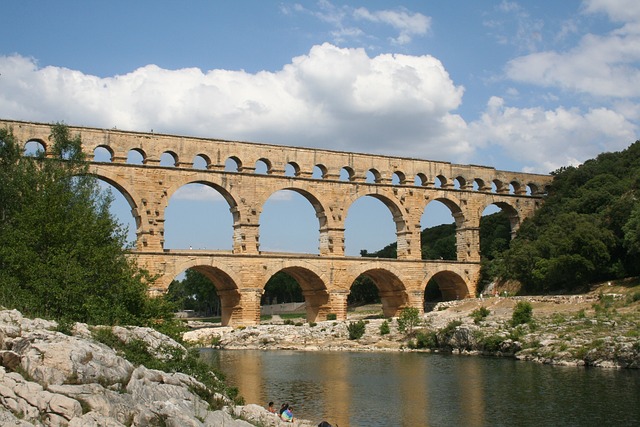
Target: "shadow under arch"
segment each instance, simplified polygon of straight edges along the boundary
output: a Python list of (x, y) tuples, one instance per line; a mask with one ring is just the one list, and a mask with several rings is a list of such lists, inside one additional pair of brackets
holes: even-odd
[(307, 268), (298, 266), (291, 266), (283, 268), (279, 271), (287, 274), (297, 281), (302, 290), (302, 293), (305, 301), (306, 317), (308, 322), (314, 322), (321, 318), (323, 321), (330, 310), (329, 303), (329, 294), (324, 281), (317, 273)]
[(396, 317), (399, 311), (406, 306), (409, 300), (404, 283), (400, 280), (396, 274), (388, 270), (380, 268), (373, 268), (361, 272), (352, 282), (361, 275), (368, 277), (375, 284), (378, 289), (378, 294), (382, 304), (383, 315), (386, 317)]
[(241, 296), (236, 281), (228, 274), (220, 268), (214, 266), (198, 265), (194, 265), (189, 267), (205, 276), (213, 285), (220, 300), (221, 306), (221, 322), (222, 326), (228, 325), (232, 318), (236, 317), (234, 313), (240, 318), (242, 316), (235, 312), (242, 310), (241, 303)]
[[(469, 295), (469, 290), (466, 282), (461, 276), (454, 272), (445, 270), (436, 273), (429, 279), (425, 288), (425, 303), (431, 303), (443, 301), (457, 300), (467, 298)], [(430, 290), (438, 290), (440, 297), (435, 299), (426, 297)]]

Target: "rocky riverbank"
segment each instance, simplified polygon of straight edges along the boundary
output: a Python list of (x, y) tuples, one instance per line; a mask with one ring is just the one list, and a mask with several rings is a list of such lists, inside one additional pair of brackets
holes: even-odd
[[(104, 327), (92, 328), (79, 323), (66, 330), (55, 322), (25, 318), (18, 311), (0, 311), (0, 426), (67, 426), (76, 427), (107, 426), (111, 427), (128, 426), (225, 426), (232, 427), (293, 425), (282, 421), (258, 405), (235, 405), (227, 396), (213, 392), (193, 377), (180, 373), (169, 373), (132, 363), (111, 347), (96, 339), (97, 333), (123, 343), (132, 343), (160, 359), (172, 357), (185, 350), (180, 344), (152, 329), (135, 327)], [(296, 421), (294, 426), (310, 426), (318, 424), (305, 421)], [(211, 408), (212, 400), (222, 409)]]
[[(300, 320), (295, 322), (272, 319), (264, 324), (244, 328), (210, 327), (203, 323), (191, 322), (193, 330), (185, 334), (184, 339), (202, 346), (230, 349), (279, 349), (309, 351), (323, 350), (336, 351), (424, 351), (511, 357), (524, 360), (550, 364), (615, 368), (640, 368), (640, 304), (637, 287), (630, 290), (625, 288), (604, 287), (583, 295), (534, 297), (496, 297), (447, 302), (439, 304), (421, 318), (421, 324), (409, 334), (399, 331), (397, 319), (383, 319), (375, 309), (350, 312), (348, 322), (328, 321), (309, 324)], [(518, 301), (527, 301), (532, 307), (533, 321), (517, 325), (512, 324), (513, 311)], [(365, 334), (359, 339), (349, 339), (348, 324), (361, 320), (365, 323)], [(380, 333), (384, 322), (389, 326), (389, 333)]]

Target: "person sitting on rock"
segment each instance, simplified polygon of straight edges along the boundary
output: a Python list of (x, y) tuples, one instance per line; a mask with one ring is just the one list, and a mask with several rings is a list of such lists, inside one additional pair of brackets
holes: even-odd
[(280, 412), (280, 417), (283, 421), (288, 422), (293, 422), (294, 420), (293, 414), (292, 412), (293, 408), (291, 407), (286, 403), (285, 403), (281, 409)]
[(275, 414), (276, 412), (273, 401), (270, 401), (267, 408), (268, 412), (273, 413)]

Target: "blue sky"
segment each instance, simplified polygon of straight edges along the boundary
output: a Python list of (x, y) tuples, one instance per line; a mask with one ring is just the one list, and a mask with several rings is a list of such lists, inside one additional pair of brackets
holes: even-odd
[[(0, 114), (1, 118), (147, 131), (345, 150), (494, 166), (499, 169), (547, 173), (563, 165), (577, 164), (602, 152), (622, 150), (638, 138), (640, 119), (640, 4), (637, 0), (423, 1), (378, 1), (356, 2), (328, 1), (119, 1), (99, 2), (10, 0), (3, 3), (0, 31)], [(166, 221), (177, 224), (167, 234), (168, 246), (211, 247), (229, 239), (227, 227), (206, 237), (201, 228), (189, 230), (178, 224), (230, 214), (218, 199), (187, 189), (170, 204)], [(306, 218), (306, 205), (292, 194), (277, 194), (264, 209), (263, 249), (313, 252), (318, 247), (313, 232), (286, 233), (277, 220), (295, 208)], [(356, 255), (360, 249), (377, 250), (394, 239), (390, 214), (371, 200), (365, 200), (362, 214), (349, 210), (346, 249)], [(441, 222), (436, 208), (433, 214), (425, 214), (424, 225)], [(318, 228), (313, 214), (300, 230)], [(126, 222), (126, 208), (116, 206), (119, 216)], [(377, 232), (376, 221), (390, 225)], [(292, 244), (298, 237), (309, 241)]]

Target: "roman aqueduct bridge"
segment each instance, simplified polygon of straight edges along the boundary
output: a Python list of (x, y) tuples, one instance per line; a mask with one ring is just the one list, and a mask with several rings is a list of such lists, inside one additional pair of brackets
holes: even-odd
[[(93, 159), (98, 150), (107, 150), (109, 161), (93, 161), (90, 168), (92, 174), (114, 186), (129, 202), (136, 226), (136, 246), (132, 253), (139, 265), (158, 277), (152, 292), (164, 292), (175, 277), (189, 267), (200, 271), (212, 281), (221, 300), (223, 324), (246, 325), (260, 323), (260, 297), (269, 278), (281, 270), (296, 279), (303, 290), (309, 321), (325, 320), (328, 313), (335, 313), (338, 319), (346, 319), (347, 296), (354, 281), (359, 275), (367, 275), (378, 287), (385, 315), (392, 316), (405, 307), (423, 308), (425, 287), (432, 278), (436, 281), (444, 298), (457, 299), (475, 296), (480, 267), (480, 219), (486, 206), (496, 205), (508, 215), (513, 234), (523, 219), (535, 212), (552, 177), (544, 175), (500, 171), (490, 167), (328, 150), (81, 127), (70, 127), (70, 131), (81, 136), (84, 151)], [(227, 202), (233, 218), (233, 246), (231, 250), (170, 250), (164, 248), (165, 212), (170, 198), (179, 188), (191, 183), (205, 184), (219, 192)], [(278, 190), (291, 190), (303, 196), (315, 210), (319, 229), (318, 254), (277, 253), (260, 251), (260, 214), (266, 200)], [(381, 200), (392, 214), (397, 236), (397, 259), (388, 259), (345, 256), (345, 222), (347, 211), (353, 202), (365, 195)], [(428, 202), (438, 200), (450, 209), (456, 224), (457, 260), (421, 260), (421, 218)], [(51, 125), (45, 124), (0, 120), (0, 126), (9, 127), (21, 143), (38, 142), (46, 152), (50, 143)], [(126, 163), (131, 151), (142, 157), (141, 165)], [(266, 167), (265, 173), (256, 173), (256, 164)], [(168, 155), (171, 166), (160, 164)], [(235, 170), (228, 170), (230, 161)]]

